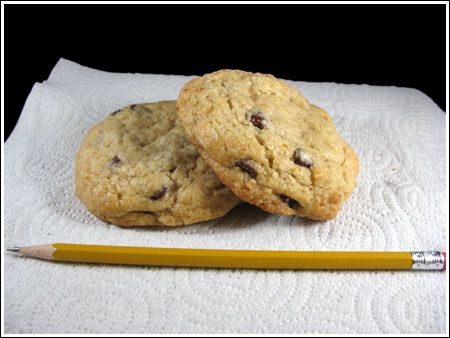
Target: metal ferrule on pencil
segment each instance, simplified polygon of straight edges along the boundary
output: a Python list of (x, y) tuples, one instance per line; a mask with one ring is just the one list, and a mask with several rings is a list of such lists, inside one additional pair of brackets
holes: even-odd
[(443, 270), (445, 262), (445, 258), (443, 254), (438, 251), (411, 251), (412, 259), (412, 265), (411, 270)]

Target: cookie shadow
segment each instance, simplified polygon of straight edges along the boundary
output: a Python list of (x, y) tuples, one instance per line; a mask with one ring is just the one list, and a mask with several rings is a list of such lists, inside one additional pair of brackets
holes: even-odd
[(289, 223), (292, 225), (300, 226), (309, 227), (319, 226), (324, 224), (328, 221), (322, 220), (315, 220), (304, 217), (296, 216), (285, 216), (292, 218), (292, 221)]
[[(213, 220), (185, 225), (173, 226), (159, 226), (155, 225), (145, 226), (117, 226), (126, 230), (131, 230), (139, 232), (154, 232), (177, 233), (188, 235), (202, 235), (238, 232), (242, 230), (258, 227), (262, 228), (269, 223), (276, 227), (285, 228), (290, 226), (309, 227), (318, 226), (325, 223), (325, 221), (312, 220), (304, 217), (283, 215), (268, 213), (253, 205), (246, 203), (242, 203), (234, 208), (224, 216)], [(109, 227), (114, 224), (105, 222)]]
[[(273, 214), (267, 213), (256, 207), (247, 203), (242, 203), (234, 208), (225, 215), (216, 219), (208, 221), (176, 226), (158, 226), (154, 225), (146, 226), (119, 226), (120, 228), (133, 230), (141, 232), (177, 232), (185, 234), (205, 234), (210, 233), (233, 232), (238, 230), (257, 226), (266, 222), (268, 218), (273, 217)], [(109, 225), (112, 223), (104, 223)]]

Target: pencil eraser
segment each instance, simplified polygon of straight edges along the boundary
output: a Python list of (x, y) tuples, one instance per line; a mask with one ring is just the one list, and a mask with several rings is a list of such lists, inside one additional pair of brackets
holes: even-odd
[(446, 270), (446, 252), (442, 252), (442, 254), (444, 258), (444, 262), (442, 270)]

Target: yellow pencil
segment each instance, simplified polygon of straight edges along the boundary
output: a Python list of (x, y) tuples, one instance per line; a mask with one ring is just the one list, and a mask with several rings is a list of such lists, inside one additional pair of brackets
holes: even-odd
[(446, 262), (446, 252), (432, 251), (392, 252), (354, 252), (332, 251), (274, 251), (240, 250), (191, 249), (169, 248), (160, 248), (70, 244), (55, 243), (51, 244), (10, 248), (6, 250), (17, 252), (24, 255), (54, 261), (117, 264), (157, 266), (195, 267), (228, 268), (273, 269), (351, 269), (428, 270), (445, 270)]

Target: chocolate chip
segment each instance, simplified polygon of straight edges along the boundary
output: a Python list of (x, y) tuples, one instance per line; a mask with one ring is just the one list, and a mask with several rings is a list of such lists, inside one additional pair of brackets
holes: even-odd
[(116, 155), (113, 159), (111, 163), (110, 164), (110, 168), (114, 169), (115, 168), (123, 163), (121, 159)]
[(268, 118), (265, 114), (258, 110), (252, 110), (248, 112), (247, 111), (246, 117), (254, 126), (260, 129), (265, 129), (267, 128)]
[(290, 208), (294, 209), (299, 207), (300, 205), (297, 201), (285, 195), (280, 195), (280, 199), (285, 203), (287, 203)]
[(250, 160), (248, 159), (242, 159), (235, 162), (235, 166), (241, 168), (241, 169), (249, 174), (251, 178), (255, 178), (257, 177), (257, 173)]
[(157, 200), (164, 196), (169, 189), (167, 186), (163, 186), (160, 190), (157, 191), (152, 195), (150, 197), (151, 200)]
[(115, 116), (117, 113), (121, 111), (121, 109), (119, 109), (110, 114), (111, 116)]
[(302, 166), (309, 169), (314, 163), (314, 162), (310, 155), (305, 151), (301, 148), (297, 148), (294, 152), (294, 157), (293, 155), (294, 163), (296, 163), (298, 165)]
[(250, 115), (250, 120), (253, 124), (256, 127), (260, 129), (266, 129), (267, 123), (266, 116), (262, 113), (258, 111)]
[(130, 106), (130, 110), (133, 111), (135, 111), (135, 109), (137, 105), (135, 104), (134, 104)]

